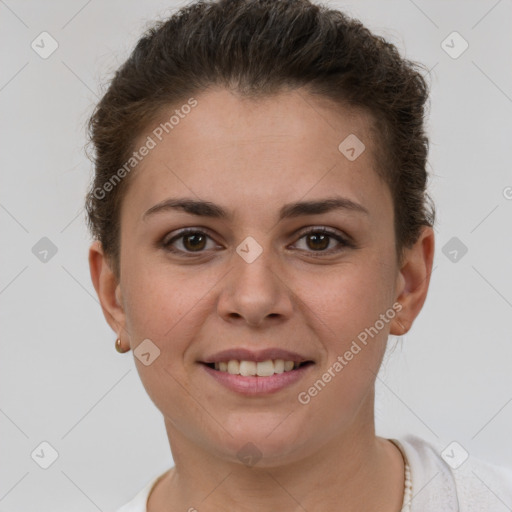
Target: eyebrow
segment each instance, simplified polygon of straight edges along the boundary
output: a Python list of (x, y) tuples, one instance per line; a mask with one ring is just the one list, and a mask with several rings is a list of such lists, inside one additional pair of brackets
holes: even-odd
[[(346, 210), (369, 215), (368, 210), (362, 205), (347, 198), (337, 196), (319, 200), (296, 202), (284, 205), (280, 210), (279, 215), (279, 220), (307, 215), (323, 214), (335, 210)], [(180, 210), (193, 215), (220, 219), (231, 220), (233, 215), (222, 207), (212, 202), (187, 198), (169, 198), (149, 208), (143, 215), (142, 220), (146, 220), (150, 216), (159, 213), (176, 210)]]

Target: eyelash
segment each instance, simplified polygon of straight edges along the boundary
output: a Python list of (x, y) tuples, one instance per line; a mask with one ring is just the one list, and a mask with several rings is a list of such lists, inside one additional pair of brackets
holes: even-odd
[[(346, 238), (342, 236), (337, 232), (324, 227), (318, 227), (300, 233), (298, 240), (300, 240), (308, 235), (315, 234), (327, 235), (336, 240), (341, 244), (341, 247), (335, 249), (315, 251), (304, 251), (309, 253), (314, 257), (321, 257), (325, 255), (339, 252), (346, 248), (355, 248), (354, 244)], [(211, 239), (211, 237), (203, 230), (195, 228), (185, 228), (179, 232), (173, 237), (166, 241), (164, 238), (161, 244), (164, 249), (169, 252), (182, 255), (186, 257), (192, 257), (203, 254), (207, 251), (185, 251), (172, 248), (172, 244), (176, 241), (183, 238), (188, 235), (195, 234), (204, 235)]]

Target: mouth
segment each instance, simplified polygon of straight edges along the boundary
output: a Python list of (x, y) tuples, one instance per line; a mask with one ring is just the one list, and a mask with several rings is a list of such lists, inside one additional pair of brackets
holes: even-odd
[(246, 361), (231, 360), (215, 362), (200, 362), (206, 374), (223, 387), (237, 394), (248, 397), (265, 396), (278, 392), (297, 383), (312, 371), (311, 368), (316, 364), (312, 361), (299, 361), (269, 360), (257, 362), (253, 361)]

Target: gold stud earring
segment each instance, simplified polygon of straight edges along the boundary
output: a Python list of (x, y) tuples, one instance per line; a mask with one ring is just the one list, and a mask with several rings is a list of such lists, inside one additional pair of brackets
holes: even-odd
[(121, 344), (121, 339), (119, 338), (118, 337), (115, 343), (115, 346), (116, 350), (120, 353), (124, 353), (128, 351), (130, 349), (123, 349), (122, 345)]

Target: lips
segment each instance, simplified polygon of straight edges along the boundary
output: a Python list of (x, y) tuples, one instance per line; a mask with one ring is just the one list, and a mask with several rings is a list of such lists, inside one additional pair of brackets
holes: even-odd
[(257, 376), (248, 376), (236, 375), (210, 368), (207, 364), (202, 364), (203, 371), (213, 379), (218, 384), (236, 394), (248, 397), (264, 396), (276, 393), (297, 384), (300, 380), (311, 374), (313, 363), (303, 365), (296, 369), (263, 377)]

